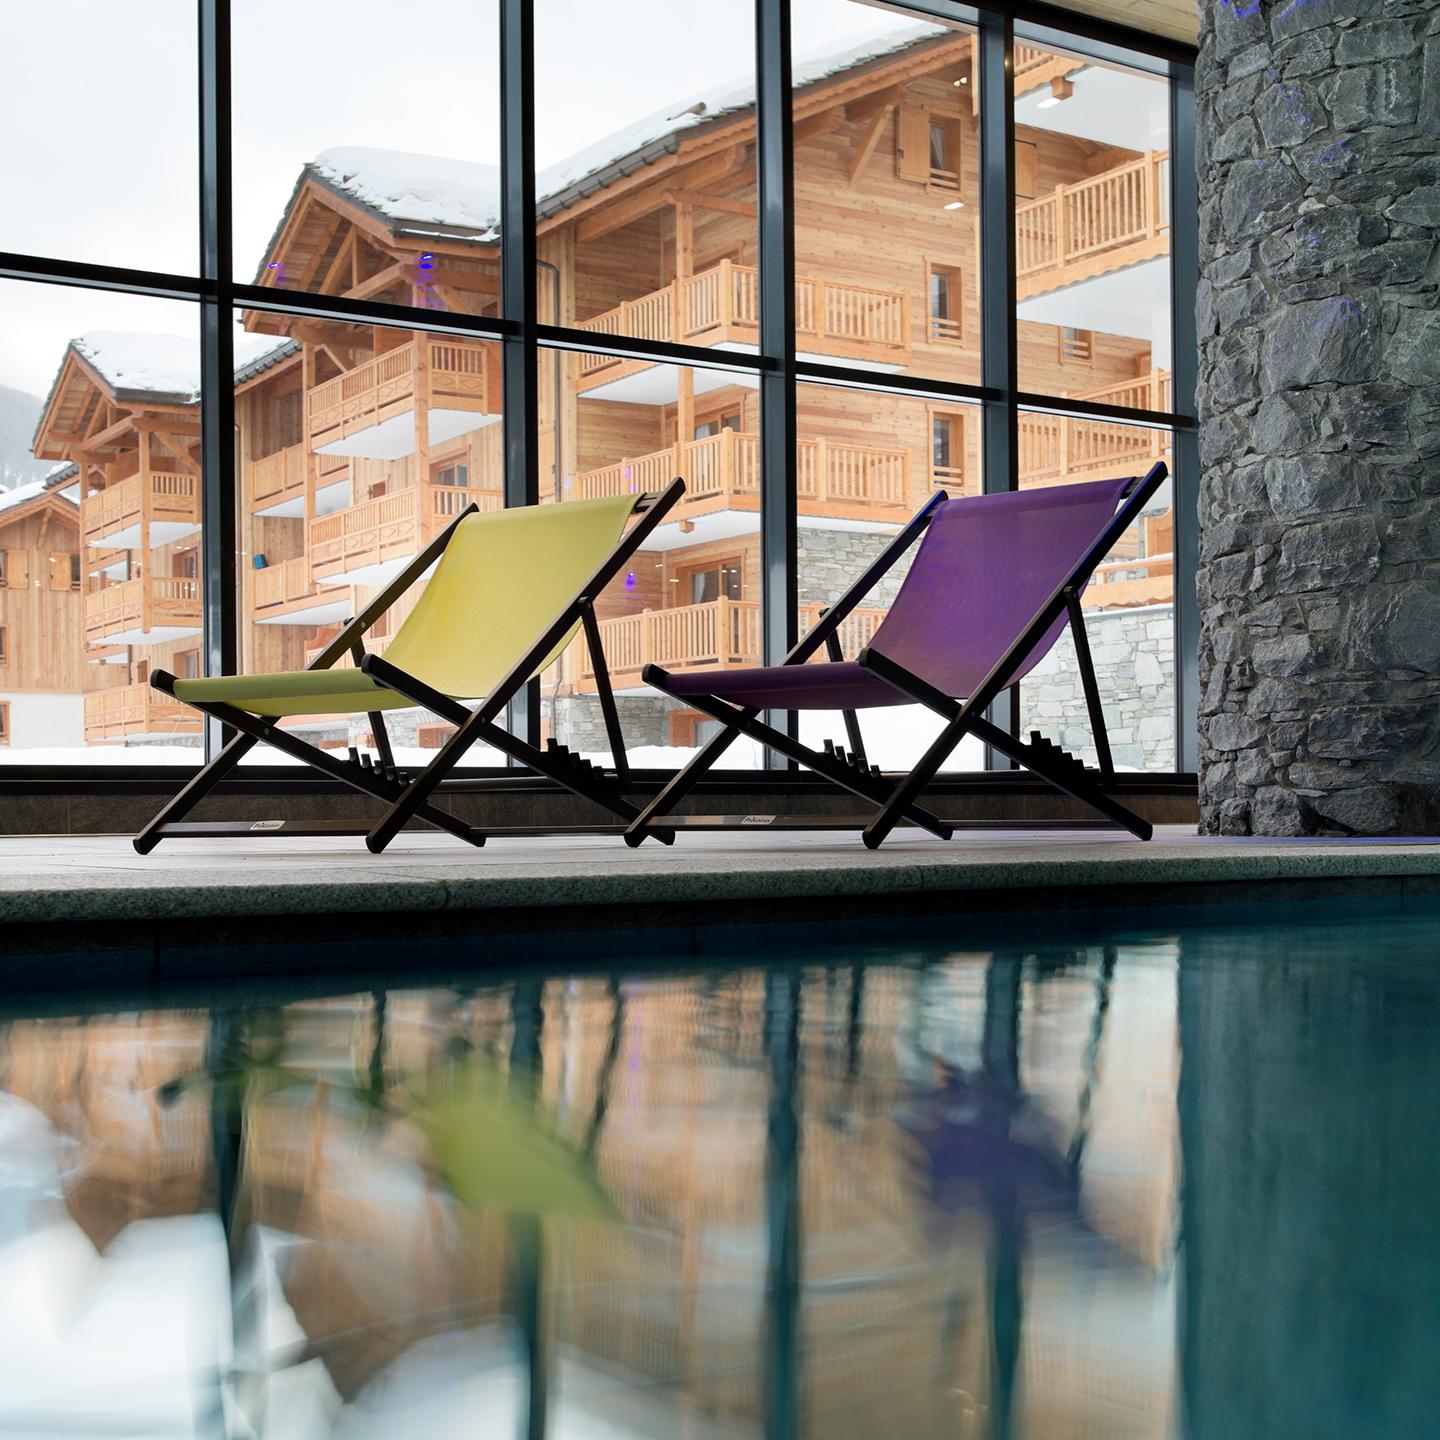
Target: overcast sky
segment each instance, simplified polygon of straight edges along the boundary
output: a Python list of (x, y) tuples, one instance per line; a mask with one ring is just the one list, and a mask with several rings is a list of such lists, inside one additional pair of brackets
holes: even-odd
[[(25, 139), (0, 153), (0, 249), (192, 274), (197, 266), (194, 0), (0, 0), (0, 133)], [(498, 163), (497, 0), (431, 0), (408, 6), (389, 0), (242, 0), (233, 8), (235, 253), (239, 278), (250, 280), (304, 162), (330, 146), (358, 144)], [(545, 167), (674, 100), (754, 73), (753, 0), (537, 0), (537, 165)], [(47, 391), (68, 338), (96, 328), (198, 333), (192, 307), (137, 297), (0, 281), (0, 382), (36, 393)], [(862, 0), (792, 0), (796, 55), (870, 34), (896, 20)]]

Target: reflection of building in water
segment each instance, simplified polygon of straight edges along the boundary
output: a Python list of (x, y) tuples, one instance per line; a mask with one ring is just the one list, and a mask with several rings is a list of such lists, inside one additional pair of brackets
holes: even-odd
[[(547, 982), (541, 998), (539, 1123), (556, 1125), (577, 1167), (592, 1164), (616, 1212), (613, 1219), (545, 1219), (533, 1278), (542, 1296), (537, 1333), (519, 1343), (513, 1222), (460, 1205), (440, 1178), (423, 1116), (459, 1063), (506, 1069), (516, 1031), (509, 989), (414, 992), (310, 1002), (237, 1017), (229, 1050), (206, 1015), (10, 1024), (0, 1040), (6, 1087), (36, 1103), (78, 1145), (66, 1201), (99, 1245), (131, 1217), (181, 1213), (209, 1205), (219, 1136), (212, 1107), (243, 1055), (243, 1112), (234, 1218), (237, 1350), (272, 1375), (270, 1402), (314, 1406), (317, 1416), (419, 1390), (422, 1374), (468, 1385), (518, 1365), (532, 1342), (547, 1359), (553, 1415), (602, 1417), (625, 1434), (758, 1435), (778, 1394), (790, 1393), (805, 1435), (988, 1435), (996, 1410), (1016, 1415), (1015, 1434), (1167, 1435), (1169, 1122), (1161, 1118), (1174, 1061), (1173, 972), (1126, 953), (1108, 979), (1099, 954), (1075, 954), (1060, 966), (1039, 960), (995, 957), (807, 970), (798, 988), (756, 969), (617, 983), (600, 978)], [(167, 1201), (137, 1207), (135, 1173)], [(167, 1105), (158, 1101), (175, 1077), (191, 1077)]]

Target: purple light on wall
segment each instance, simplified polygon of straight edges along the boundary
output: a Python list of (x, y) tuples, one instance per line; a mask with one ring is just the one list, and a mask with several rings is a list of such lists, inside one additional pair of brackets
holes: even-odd
[(633, 571), (629, 571), (626, 576), (625, 585), (626, 590), (634, 590), (637, 585), (637, 577)]

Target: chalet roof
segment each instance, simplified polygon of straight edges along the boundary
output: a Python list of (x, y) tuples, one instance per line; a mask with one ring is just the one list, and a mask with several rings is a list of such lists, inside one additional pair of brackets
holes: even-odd
[[(480, 244), (500, 238), (500, 173), (496, 167), (482, 163), (368, 147), (345, 146), (325, 150), (302, 170), (295, 194), (307, 177), (373, 212), (396, 234), (471, 239)], [(679, 147), (681, 136), (742, 115), (755, 105), (754, 80), (723, 83), (695, 96), (669, 104), (537, 174), (537, 214), (548, 217)], [(885, 27), (867, 39), (814, 53), (796, 62), (793, 87), (798, 90), (954, 32), (938, 24), (909, 22)], [(279, 229), (265, 252), (272, 253)]]
[[(138, 401), (189, 404), (198, 402), (200, 389), (200, 349), (195, 337), (118, 331), (94, 331), (73, 339), (70, 346), (110, 387), (117, 402)], [(234, 337), (237, 371), (273, 362), (277, 350), (295, 343), (272, 336), (244, 334)]]
[(75, 494), (57, 490), (57, 485), (69, 477), (69, 472), (78, 471), (78, 466), (64, 465), (55, 468), (40, 480), (35, 481), (0, 492), (0, 516), (46, 498), (65, 501), (78, 508), (78, 499)]

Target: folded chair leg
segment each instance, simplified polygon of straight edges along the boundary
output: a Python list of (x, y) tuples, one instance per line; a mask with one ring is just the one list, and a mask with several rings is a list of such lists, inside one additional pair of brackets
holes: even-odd
[(1112, 822), (1128, 830), (1142, 840), (1149, 840), (1153, 834), (1153, 825), (1116, 801), (1088, 780), (1077, 763), (1074, 773), (1064, 767), (1056, 767), (1044, 755), (1037, 755), (1033, 748), (984, 721), (975, 721), (975, 733), (984, 741), (1059, 790), (1086, 805)]
[[(836, 786), (877, 805), (885, 804), (886, 793), (884, 783), (850, 771), (841, 763), (815, 751), (759, 720), (755, 710), (743, 710), (733, 704), (710, 697), (685, 696), (684, 701), (724, 724), (813, 771)], [(902, 817), (944, 839), (950, 839), (954, 828), (920, 806), (906, 803)], [(646, 682), (664, 691), (663, 672), (656, 678), (647, 667)], [(694, 783), (690, 772), (707, 753), (708, 746), (676, 781), (686, 776)], [(627, 844), (639, 844), (629, 838), (634, 826), (626, 834)], [(663, 791), (654, 804), (658, 805), (664, 796)], [(712, 743), (726, 737), (724, 731)]]
[(164, 825), (177, 822), (185, 815), (234, 769), (240, 760), (258, 742), (254, 737), (242, 734), (231, 739), (211, 762), (200, 770), (135, 836), (132, 842), (134, 849), (141, 855), (150, 853), (163, 837), (161, 830)]
[[(716, 763), (740, 732), (731, 725), (713, 736), (700, 750), (660, 791), (627, 828), (624, 835), (626, 846), (636, 848), (648, 837), (660, 832), (651, 826), (654, 816), (669, 812), (673, 805), (686, 795), (706, 772)], [(742, 712), (746, 718), (753, 718), (759, 713), (752, 708)]]
[[(354, 768), (283, 730), (275, 722), (261, 719), (227, 704), (191, 704), (191, 707), (239, 731), (253, 742), (260, 741), (359, 791), (383, 802), (392, 803), (406, 792), (407, 787), (387, 780), (375, 771), (364, 771)], [(412, 811), (414, 818), (422, 819), (477, 847), (484, 845), (484, 835), (451, 814), (421, 800)], [(153, 824), (162, 823), (159, 816)]]
[(954, 750), (971, 726), (971, 718), (963, 710), (956, 718), (947, 724), (930, 747), (902, 781), (862, 833), (863, 842), (868, 849), (877, 849), (938, 772), (940, 767)]
[(1072, 588), (1067, 593), (1067, 607), (1070, 626), (1093, 738), (1096, 748), (1098, 767), (1103, 783), (1110, 784), (1114, 781), (1114, 767), (1103, 710), (1092, 660), (1081, 604), (1075, 592)]

